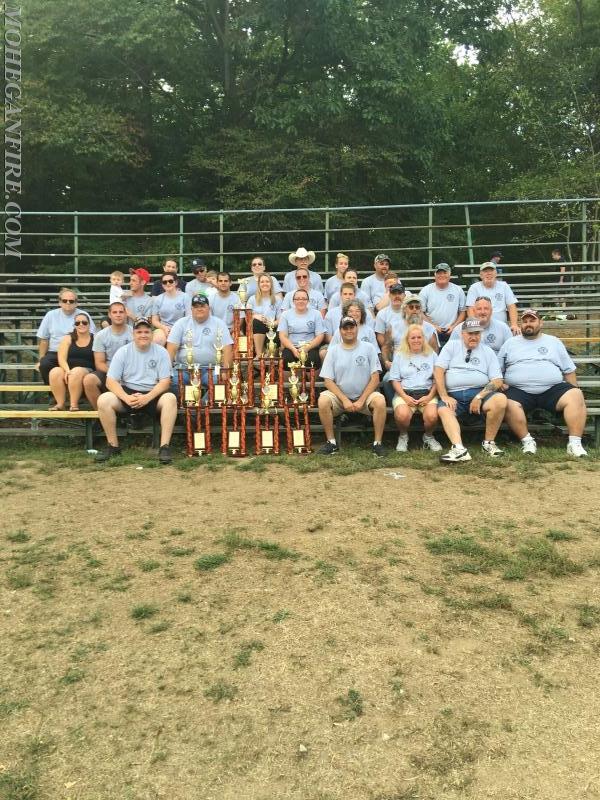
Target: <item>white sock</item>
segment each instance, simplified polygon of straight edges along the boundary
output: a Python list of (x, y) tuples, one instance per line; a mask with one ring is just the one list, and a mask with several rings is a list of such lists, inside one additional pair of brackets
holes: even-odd
[(530, 442), (528, 441), (534, 441), (534, 440), (530, 433), (528, 432), (525, 437), (524, 436), (521, 440), (522, 443)]
[(329, 439), (328, 442), (334, 445), (336, 445), (336, 440), (335, 438), (333, 439)]
[(581, 437), (577, 436), (573, 436), (569, 435), (569, 444), (576, 444), (581, 445)]
[(375, 441), (374, 440), (373, 445), (379, 445), (382, 443), (379, 441)]

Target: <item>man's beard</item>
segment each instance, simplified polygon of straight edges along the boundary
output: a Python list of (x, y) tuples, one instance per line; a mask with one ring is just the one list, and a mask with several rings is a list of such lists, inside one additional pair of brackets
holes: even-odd
[(408, 324), (420, 324), (422, 323), (422, 319), (420, 315), (418, 314), (410, 314), (407, 318), (406, 320)]
[(538, 332), (531, 329), (526, 330), (522, 328), (522, 336), (529, 339), (536, 338)]

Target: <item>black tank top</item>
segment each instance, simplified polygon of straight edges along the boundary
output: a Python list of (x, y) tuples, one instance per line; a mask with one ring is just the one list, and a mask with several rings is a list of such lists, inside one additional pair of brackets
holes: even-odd
[(77, 344), (72, 342), (69, 347), (67, 358), (67, 362), (70, 368), (79, 367), (85, 367), (93, 370), (95, 365), (92, 349), (93, 341), (93, 336), (92, 336), (88, 345), (82, 347)]

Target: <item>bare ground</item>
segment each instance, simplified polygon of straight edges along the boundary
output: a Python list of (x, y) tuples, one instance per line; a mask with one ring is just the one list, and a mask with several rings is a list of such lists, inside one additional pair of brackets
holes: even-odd
[(564, 800), (600, 798), (598, 659), (600, 647), (600, 474), (598, 461), (504, 472), (424, 470), (395, 466), (345, 476), (322, 470), (302, 475), (286, 466), (270, 465), (265, 471), (140, 469), (134, 463), (112, 469), (48, 468), (31, 459), (3, 472), (5, 491), (0, 536), (0, 799), (9, 800), (207, 799), (382, 800), (481, 798)]

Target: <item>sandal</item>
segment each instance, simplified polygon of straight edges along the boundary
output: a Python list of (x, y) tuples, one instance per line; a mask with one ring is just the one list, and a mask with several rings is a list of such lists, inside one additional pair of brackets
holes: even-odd
[(77, 406), (70, 406), (69, 409), (70, 412), (79, 412), (80, 410), (81, 409)]
[(63, 411), (65, 410), (64, 405), (60, 405), (56, 404), (54, 405), (49, 407), (49, 411)]

